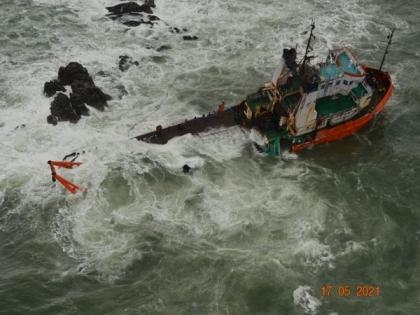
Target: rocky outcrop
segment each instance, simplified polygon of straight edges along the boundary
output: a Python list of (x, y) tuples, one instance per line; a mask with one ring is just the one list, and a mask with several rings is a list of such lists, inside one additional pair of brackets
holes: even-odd
[(112, 99), (109, 95), (105, 94), (101, 89), (97, 87), (86, 69), (80, 64), (76, 62), (71, 62), (65, 67), (60, 67), (58, 73), (58, 80), (47, 82), (44, 86), (44, 92), (48, 97), (55, 90), (66, 92), (64, 85), (71, 86), (70, 98), (66, 95), (62, 93), (57, 94), (50, 107), (51, 115), (47, 117), (47, 122), (51, 124), (56, 125), (58, 121), (68, 121), (75, 123), (83, 116), (89, 116), (89, 109), (85, 106), (87, 105), (91, 106), (101, 111), (107, 106), (107, 101)]
[[(152, 27), (161, 19), (154, 14), (153, 9), (156, 8), (155, 1), (153, 0), (144, 0), (141, 5), (133, 1), (120, 3), (113, 6), (105, 7), (109, 12), (106, 16), (113, 20), (118, 21), (123, 24), (130, 27), (135, 27), (144, 24), (148, 25)], [(186, 34), (188, 30), (184, 28), (180, 28), (168, 25), (168, 23), (164, 22), (169, 28), (169, 32), (176, 34), (184, 34), (186, 35), (182, 36), (183, 40), (190, 41), (198, 40), (198, 36)]]
[(65, 85), (70, 85), (76, 80), (93, 83), (93, 80), (89, 74), (86, 68), (85, 68), (80, 64), (76, 62), (71, 62), (65, 67), (60, 67), (58, 73), (58, 80), (60, 84)]
[(60, 84), (57, 80), (53, 80), (53, 81), (46, 82), (44, 85), (44, 95), (48, 96), (46, 97), (51, 97), (56, 94), (57, 91), (65, 92), (66, 90), (64, 86)]
[(143, 24), (147, 24), (153, 26), (155, 22), (160, 20), (157, 16), (153, 15), (153, 10), (151, 9), (156, 7), (154, 0), (147, 0), (141, 5), (135, 2), (127, 2), (118, 4), (114, 6), (108, 7), (106, 8), (110, 13), (106, 15), (113, 20), (117, 20), (124, 25), (132, 27), (137, 26)]
[[(51, 104), (50, 111), (51, 109), (51, 116), (57, 121), (69, 121), (72, 123), (76, 123), (80, 120), (80, 115), (75, 111), (71, 103), (69, 98), (65, 94), (61, 93), (58, 93), (55, 98)], [(48, 122), (48, 117), (47, 120)]]
[(83, 116), (89, 116), (89, 109), (87, 108), (83, 99), (79, 94), (70, 93), (70, 102), (73, 108), (78, 115)]
[(75, 80), (71, 85), (72, 91), (82, 102), (95, 108), (101, 111), (103, 111), (107, 105), (107, 101), (112, 100), (111, 96), (108, 95), (102, 92), (102, 90), (94, 85), (92, 80), (92, 83), (88, 81)]

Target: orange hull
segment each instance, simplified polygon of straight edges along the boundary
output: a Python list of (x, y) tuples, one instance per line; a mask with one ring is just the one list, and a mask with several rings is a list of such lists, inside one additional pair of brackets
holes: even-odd
[(385, 105), (389, 100), (393, 93), (394, 88), (391, 81), (387, 91), (382, 99), (376, 106), (373, 111), (366, 114), (365, 115), (354, 120), (349, 121), (332, 128), (325, 129), (318, 131), (314, 140), (308, 141), (300, 144), (296, 144), (292, 146), (292, 151), (297, 153), (307, 148), (317, 145), (332, 142), (352, 135), (360, 130), (364, 126), (370, 122), (374, 117), (382, 111)]

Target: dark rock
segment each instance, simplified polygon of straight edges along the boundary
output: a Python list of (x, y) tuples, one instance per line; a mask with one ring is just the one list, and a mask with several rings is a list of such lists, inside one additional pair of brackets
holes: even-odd
[(135, 2), (127, 2), (121, 3), (117, 5), (105, 8), (110, 12), (106, 15), (113, 20), (117, 20), (121, 23), (127, 26), (132, 27), (138, 26), (142, 24), (146, 24), (152, 26), (161, 19), (154, 15), (152, 8), (156, 7), (154, 0), (146, 0), (143, 5), (140, 5)]
[(16, 130), (26, 128), (26, 124), (22, 124), (20, 125), (15, 127), (14, 130)]
[(107, 101), (112, 99), (112, 97), (104, 93), (97, 87), (93, 83), (77, 80), (71, 84), (73, 93), (79, 97), (85, 103), (101, 111), (107, 106)]
[(189, 165), (185, 164), (182, 169), (184, 170), (182, 171), (186, 174), (190, 172), (191, 168)]
[(57, 125), (58, 122), (56, 117), (55, 117), (51, 115), (50, 115), (48, 116), (47, 117), (47, 123), (50, 124), (55, 125), (53, 126)]
[[(51, 115), (58, 121), (69, 121), (75, 123), (80, 119), (80, 115), (78, 115), (71, 105), (70, 100), (66, 95), (62, 93), (58, 93), (51, 104), (50, 111), (51, 109)], [(51, 118), (47, 118), (47, 122), (54, 124), (54, 120)]]
[(153, 0), (145, 0), (144, 3), (144, 5), (146, 5), (153, 8), (156, 8), (155, 1)]
[(70, 85), (76, 80), (82, 81), (89, 82), (93, 84), (93, 81), (88, 72), (86, 68), (85, 68), (80, 64), (76, 62), (71, 62), (65, 67), (60, 67), (58, 73), (58, 80), (60, 84), (65, 85)]
[(66, 90), (57, 80), (53, 80), (53, 81), (46, 82), (44, 85), (44, 93), (47, 97), (51, 97), (58, 91), (65, 92)]
[(133, 65), (138, 66), (139, 64), (139, 62), (132, 59), (132, 57), (125, 55), (121, 55), (123, 56), (119, 56), (119, 68), (122, 72), (126, 71)]
[[(135, 2), (129, 2), (123, 3), (110, 7), (106, 7), (107, 10), (113, 14), (117, 15), (121, 15), (129, 13), (145, 13), (152, 14), (153, 12), (151, 8), (155, 6), (154, 1), (146, 1), (146, 3), (142, 5), (140, 5)], [(149, 5), (150, 2), (152, 2), (152, 5)]]
[(163, 45), (159, 47), (155, 50), (159, 52), (160, 52), (162, 51), (171, 49), (171, 46), (167, 45)]
[(71, 62), (65, 67), (60, 67), (58, 74), (58, 81), (47, 82), (44, 87), (44, 93), (47, 93), (51, 94), (54, 89), (61, 88), (61, 91), (66, 91), (62, 85), (71, 85), (72, 93), (70, 93), (70, 98), (62, 93), (58, 93), (51, 104), (51, 115), (47, 117), (47, 122), (51, 124), (56, 125), (58, 121), (68, 121), (75, 123), (83, 116), (89, 116), (89, 110), (86, 106), (86, 104), (92, 106), (101, 111), (107, 106), (107, 101), (111, 100), (112, 98), (95, 85), (93, 80), (86, 69), (80, 64), (76, 62)]
[(171, 33), (175, 33), (177, 34), (181, 33), (181, 30), (179, 28), (175, 27), (170, 27), (169, 30)]
[(79, 116), (89, 116), (89, 109), (87, 108), (83, 99), (79, 94), (70, 93), (70, 102), (73, 108)]
[(169, 27), (169, 31), (172, 33), (174, 33), (178, 34), (188, 32), (188, 29), (184, 28), (181, 29), (177, 27)]
[(198, 39), (198, 37), (196, 36), (185, 35), (184, 37), (183, 35), (183, 39), (187, 41), (199, 40)]
[(160, 18), (154, 15), (150, 15), (148, 16), (150, 21), (159, 21), (160, 19)]

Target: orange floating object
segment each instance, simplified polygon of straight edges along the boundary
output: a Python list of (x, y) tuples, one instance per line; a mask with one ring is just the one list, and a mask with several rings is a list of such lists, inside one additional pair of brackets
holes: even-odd
[(54, 174), (54, 178), (60, 182), (67, 190), (73, 194), (76, 194), (78, 190), (82, 190), (80, 187), (64, 178), (56, 174), (55, 176)]
[(61, 161), (49, 161), (51, 165), (64, 168), (73, 169), (71, 168), (79, 166), (83, 163), (79, 162), (75, 162)]
[(79, 162), (55, 161), (48, 161), (47, 163), (49, 164), (51, 171), (52, 179), (54, 183), (56, 180), (61, 183), (67, 190), (73, 194), (75, 194), (79, 191), (83, 191), (82, 192), (86, 191), (86, 189), (81, 188), (77, 185), (73, 183), (61, 176), (56, 173), (55, 167), (61, 168), (73, 169), (71, 168), (79, 166), (83, 163)]

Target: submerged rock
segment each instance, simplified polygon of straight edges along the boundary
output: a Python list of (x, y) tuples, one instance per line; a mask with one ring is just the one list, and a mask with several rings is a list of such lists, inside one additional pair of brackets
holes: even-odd
[(127, 71), (132, 65), (138, 66), (139, 64), (139, 62), (134, 60), (133, 59), (132, 57), (125, 55), (121, 55), (123, 56), (119, 56), (119, 69), (123, 72)]
[(171, 46), (167, 45), (163, 45), (159, 47), (155, 50), (159, 52), (171, 49)]
[(50, 124), (50, 120), (54, 125), (54, 121), (69, 121), (75, 124), (80, 119), (80, 115), (78, 115), (71, 105), (70, 100), (66, 95), (62, 93), (58, 93), (52, 103), (50, 109), (52, 118), (48, 117), (47, 120)]
[(59, 91), (64, 92), (66, 91), (65, 87), (58, 82), (57, 80), (53, 80), (53, 81), (46, 82), (44, 85), (44, 95), (48, 96), (46, 97), (51, 97)]
[(188, 32), (188, 29), (184, 28), (181, 29), (177, 27), (169, 27), (169, 31), (172, 33), (178, 34)]
[(198, 37), (196, 36), (187, 35), (183, 36), (183, 39), (187, 41), (199, 40), (198, 39)]

